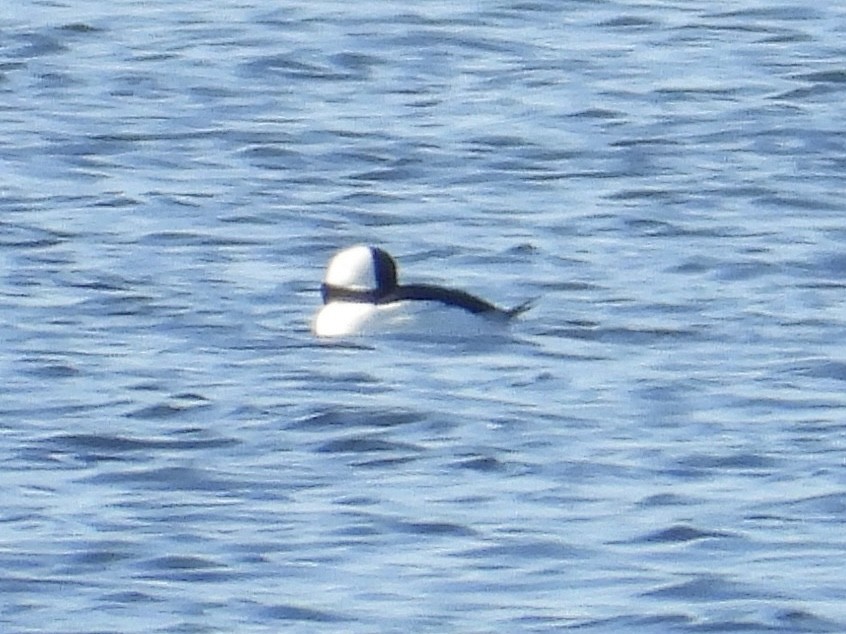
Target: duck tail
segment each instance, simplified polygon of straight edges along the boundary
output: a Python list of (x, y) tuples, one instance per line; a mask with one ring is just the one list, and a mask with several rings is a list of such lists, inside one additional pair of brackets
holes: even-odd
[(529, 310), (534, 306), (538, 298), (534, 298), (527, 300), (512, 308), (506, 310), (505, 312), (509, 320), (515, 318)]

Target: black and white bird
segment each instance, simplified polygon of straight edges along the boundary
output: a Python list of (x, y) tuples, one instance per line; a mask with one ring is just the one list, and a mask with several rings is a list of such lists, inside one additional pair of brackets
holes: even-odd
[(323, 303), (312, 324), (313, 333), (320, 337), (333, 337), (385, 332), (418, 332), (422, 334), (439, 334), (458, 335), (502, 332), (513, 319), (531, 307), (531, 301), (523, 303), (511, 309), (501, 309), (489, 302), (462, 290), (427, 284), (399, 284), (396, 263), (386, 251), (378, 247), (359, 245), (342, 250), (330, 260), (321, 288)]

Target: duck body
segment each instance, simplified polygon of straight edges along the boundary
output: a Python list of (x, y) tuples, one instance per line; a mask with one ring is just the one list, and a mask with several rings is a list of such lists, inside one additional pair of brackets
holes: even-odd
[(439, 335), (460, 335), (501, 334), (512, 319), (530, 307), (529, 301), (508, 311), (465, 291), (431, 284), (398, 284), (396, 263), (388, 253), (378, 247), (354, 246), (339, 252), (330, 260), (321, 289), (324, 305), (318, 312), (312, 324), (312, 331), (319, 337), (341, 337), (361, 334), (396, 333)]

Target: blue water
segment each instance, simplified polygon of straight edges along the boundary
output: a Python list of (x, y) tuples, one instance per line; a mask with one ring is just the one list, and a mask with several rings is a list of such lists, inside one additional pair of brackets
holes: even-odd
[[(846, 255), (846, 132), (846, 8), (839, 2), (805, 7), (744, 0), (727, 9), (709, 2), (210, 2), (23, 2), (0, 10), (0, 465), (0, 629), (9, 633), (291, 632), (846, 632), (846, 462)], [(507, 341), (368, 340), (339, 345), (317, 343), (308, 332), (325, 263), (334, 250), (357, 242), (380, 244), (397, 256), (404, 280), (452, 284), (506, 306), (539, 296)]]

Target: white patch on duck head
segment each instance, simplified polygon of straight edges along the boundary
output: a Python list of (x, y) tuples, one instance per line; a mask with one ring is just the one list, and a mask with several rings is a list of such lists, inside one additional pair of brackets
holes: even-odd
[(385, 251), (376, 247), (359, 245), (342, 250), (331, 259), (324, 278), (324, 284), (330, 287), (352, 291), (372, 292), (377, 295), (386, 294), (395, 289), (397, 285), (396, 265), (392, 257)]

